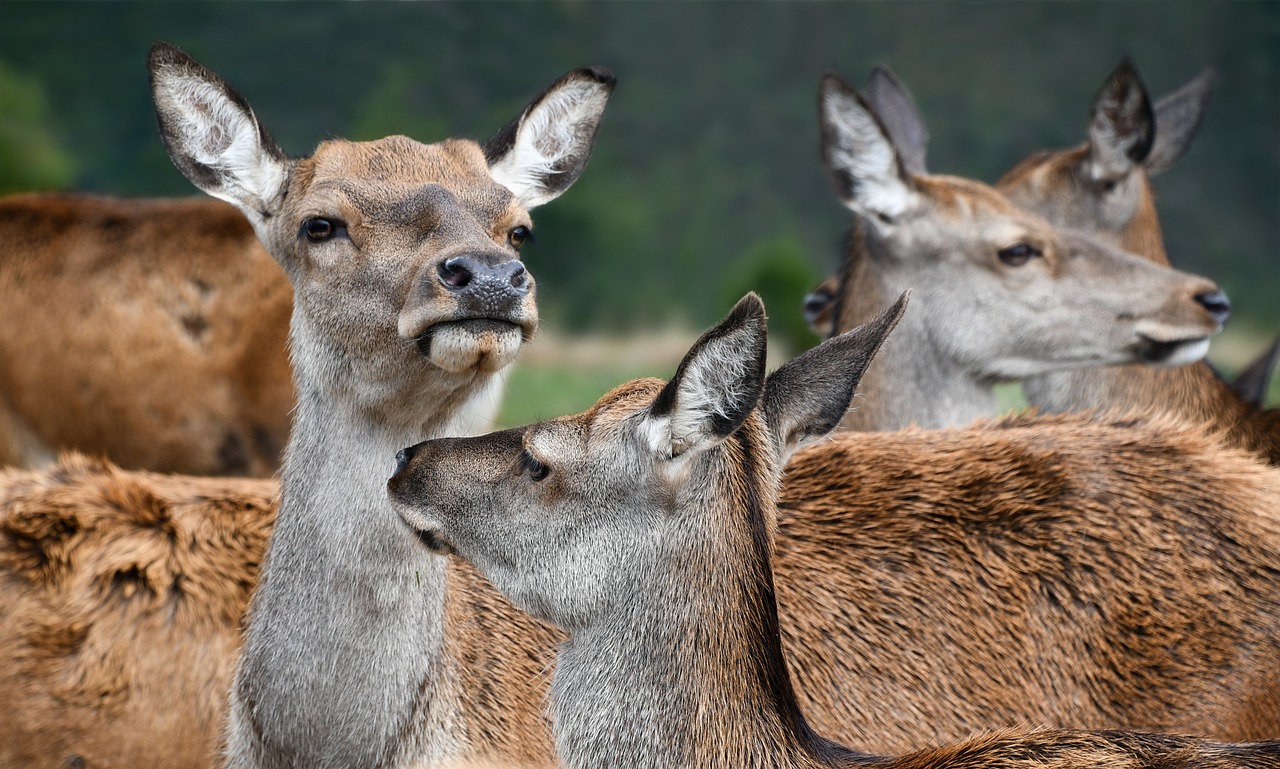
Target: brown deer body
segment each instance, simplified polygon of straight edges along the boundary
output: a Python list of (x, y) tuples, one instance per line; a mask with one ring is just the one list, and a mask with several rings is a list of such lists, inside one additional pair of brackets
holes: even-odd
[[(403, 527), (384, 499), (385, 459), (409, 436), (459, 434), (538, 326), (534, 284), (517, 254), (530, 232), (529, 210), (562, 194), (584, 169), (614, 78), (605, 70), (576, 70), (559, 79), (484, 146), (464, 139), (423, 145), (401, 136), (363, 143), (325, 141), (308, 158), (286, 159), (239, 93), (172, 45), (156, 44), (149, 59), (157, 118), (172, 161), (199, 188), (236, 205), (294, 286), (290, 341), (298, 399), (276, 509), (273, 483), (131, 474), (74, 459), (39, 475), (12, 471), (0, 483), (6, 505), (0, 518), (0, 624), (7, 639), (0, 693), (0, 765), (208, 767), (218, 762), (220, 733), (226, 725), (223, 753), (232, 766), (391, 766), (534, 759), (549, 754), (538, 688), (521, 685), (541, 673), (543, 661), (496, 644), (503, 632), (550, 650), (553, 635), (513, 609), (497, 633), (488, 633), (490, 612), (502, 613), (505, 602), (470, 571), (403, 545)], [(499, 707), (469, 707), (490, 697), (504, 670), (510, 680)], [(458, 672), (474, 667), (494, 677), (464, 681)]]
[(908, 315), (863, 383), (864, 398), (845, 420), (845, 428), (863, 430), (956, 426), (996, 414), (995, 384), (1045, 373), (1107, 363), (1148, 362), (1172, 366), (1201, 358), (1227, 314), (1225, 298), (1212, 281), (1159, 267), (1098, 240), (1059, 228), (1016, 207), (996, 190), (972, 180), (910, 173), (908, 169), (923, 163), (898, 151), (868, 103), (840, 78), (831, 75), (823, 81), (819, 115), (825, 169), (838, 198), (858, 216), (833, 313), (838, 330), (865, 323), (904, 289), (916, 292), (915, 312)]
[[(586, 413), (478, 438), (429, 441), (402, 451), (388, 489), (394, 504), (424, 542), (472, 561), (517, 604), (571, 632), (558, 660), (551, 694), (557, 749), (569, 769), (629, 768), (850, 767), (1129, 767), (1280, 766), (1280, 742), (1239, 745), (1209, 744), (1181, 737), (1113, 732), (1040, 731), (995, 733), (893, 759), (856, 753), (815, 735), (792, 688), (778, 627), (788, 624), (774, 599), (773, 542), (778, 526), (778, 489), (783, 465), (796, 444), (820, 438), (835, 426), (869, 360), (902, 312), (903, 302), (863, 329), (835, 339), (764, 380), (764, 306), (751, 296), (694, 346), (670, 383), (641, 379), (613, 390)], [(894, 710), (900, 703), (884, 700), (845, 675), (836, 686), (860, 688), (865, 710)], [(1006, 542), (1050, 533), (1030, 521), (995, 535)], [(982, 645), (1001, 642), (999, 628), (979, 626), (960, 631)], [(824, 538), (822, 522), (804, 527), (815, 543), (839, 548), (840, 537)], [(890, 625), (896, 637), (875, 639), (883, 645), (912, 644), (907, 628)], [(947, 659), (953, 681), (973, 660)], [(806, 589), (803, 600), (821, 604), (830, 596)], [(926, 592), (942, 614), (956, 606)], [(881, 585), (871, 581), (864, 599), (873, 602)], [(807, 469), (813, 454), (799, 454), (793, 464)], [(1268, 472), (1245, 461), (1256, 477)]]
[(61, 448), (103, 455), (124, 467), (193, 474), (266, 476), (276, 472), (288, 435), (294, 392), (286, 345), (293, 293), (283, 272), (261, 245), (248, 222), (232, 205), (216, 200), (129, 200), (69, 195), (21, 195), (0, 199), (0, 303), (8, 319), (0, 327), (0, 465), (37, 466), (51, 462)]

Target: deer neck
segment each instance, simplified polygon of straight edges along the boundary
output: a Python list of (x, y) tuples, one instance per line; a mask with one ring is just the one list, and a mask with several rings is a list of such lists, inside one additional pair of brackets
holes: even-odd
[[(230, 766), (303, 766), (393, 767), (415, 760), (433, 762), (460, 754), (465, 731), (458, 722), (460, 695), (458, 671), (444, 651), (447, 558), (430, 554), (414, 541), (386, 501), (385, 484), (398, 449), (424, 439), (450, 434), (474, 397), (484, 397), (484, 377), (460, 376), (448, 381), (438, 373), (426, 374), (397, 391), (390, 378), (355, 381), (354, 366), (331, 366), (335, 353), (312, 341), (296, 311), (293, 340), (298, 398), (294, 424), (283, 470), (280, 510), (251, 612), (234, 692), (229, 740)], [(426, 363), (411, 362), (425, 372)]]
[[(855, 431), (886, 431), (900, 429), (915, 424), (929, 429), (963, 425), (998, 413), (993, 382), (952, 359), (929, 326), (929, 302), (936, 299), (916, 290), (912, 308), (903, 317), (862, 378), (852, 408), (841, 424), (841, 429)], [(902, 281), (882, 269), (859, 225), (851, 236), (849, 252), (841, 275), (838, 331), (846, 331), (871, 321), (883, 307), (893, 303), (903, 291), (912, 287), (909, 281)]]
[[(644, 768), (826, 767), (825, 759), (843, 754), (839, 748), (814, 736), (800, 713), (781, 650), (769, 557), (769, 531), (765, 516), (773, 516), (775, 489), (747, 483), (745, 498), (730, 504), (707, 498), (681, 498), (673, 511), (663, 511), (671, 530), (656, 531), (649, 542), (650, 551), (637, 556), (662, 565), (619, 593), (626, 596), (601, 621), (576, 630), (559, 655), (550, 697), (558, 752), (569, 769), (621, 766)], [(738, 451), (751, 452), (751, 447), (736, 434), (730, 440)]]

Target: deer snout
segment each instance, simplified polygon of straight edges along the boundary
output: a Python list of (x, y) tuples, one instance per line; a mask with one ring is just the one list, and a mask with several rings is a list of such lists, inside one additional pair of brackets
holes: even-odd
[(1231, 307), (1229, 299), (1225, 293), (1219, 289), (1199, 293), (1194, 296), (1194, 300), (1201, 305), (1213, 320), (1220, 325), (1225, 324), (1230, 317)]
[(439, 281), (447, 290), (460, 294), (485, 294), (497, 296), (509, 295), (513, 298), (522, 298), (528, 294), (530, 286), (530, 276), (522, 262), (512, 259), (500, 260), (471, 255), (461, 255), (446, 260), (438, 266)]

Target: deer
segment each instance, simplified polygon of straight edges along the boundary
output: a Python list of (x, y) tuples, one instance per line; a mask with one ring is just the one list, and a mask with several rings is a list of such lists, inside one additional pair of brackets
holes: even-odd
[(60, 450), (70, 449), (108, 457), (123, 467), (184, 474), (267, 477), (277, 472), (289, 430), (294, 393), (286, 346), (293, 291), (283, 271), (261, 245), (248, 221), (233, 205), (214, 199), (120, 199), (91, 195), (25, 194), (0, 198), (0, 304), (14, 321), (0, 325), (0, 465), (36, 468), (54, 463)]
[[(1185, 153), (1200, 124), (1215, 78), (1208, 70), (1152, 107), (1146, 88), (1131, 61), (1124, 59), (1106, 80), (1091, 105), (1087, 144), (1065, 150), (1040, 152), (1020, 162), (996, 183), (1021, 208), (1038, 212), (1057, 224), (1087, 228), (1158, 265), (1169, 265), (1149, 179), (1169, 167)], [(1199, 362), (1179, 368), (1155, 369), (1148, 367), (1092, 368), (1028, 378), (1023, 386), (1030, 404), (1048, 412), (1098, 408), (1157, 407), (1196, 421), (1211, 420), (1224, 426), (1224, 442), (1258, 453), (1272, 464), (1280, 464), (1280, 413), (1263, 411), (1216, 375), (1207, 363)]]
[[(1043, 216), (1055, 225), (1086, 230), (1156, 264), (1168, 266), (1147, 175), (1162, 171), (1186, 153), (1200, 125), (1215, 79), (1211, 69), (1152, 106), (1135, 68), (1125, 59), (1108, 78), (1091, 107), (1091, 143), (1065, 151), (1036, 153), (1019, 163), (995, 185), (1017, 206)], [(1256, 400), (1258, 385), (1246, 379), (1239, 397), (1215, 377), (1206, 363), (1194, 362), (1177, 368), (1129, 365), (1063, 370), (1023, 380), (1030, 403), (1046, 411), (1157, 407), (1196, 421), (1211, 419), (1229, 428), (1225, 438), (1233, 444), (1260, 451), (1274, 463), (1275, 412), (1263, 412), (1244, 401)], [(857, 220), (843, 270), (820, 284), (805, 299), (804, 314), (814, 332), (824, 338), (865, 318), (886, 296), (868, 296), (862, 278), (877, 271), (874, 262), (866, 255), (859, 230), (875, 225)], [(872, 71), (868, 86), (869, 101), (909, 174), (924, 175), (928, 136), (914, 100), (890, 70), (878, 67)], [(904, 398), (894, 404), (900, 413), (926, 420), (934, 415)], [(894, 426), (868, 415), (852, 425), (857, 429), (880, 429)], [(977, 409), (957, 409), (957, 424), (973, 416)], [(1212, 297), (1225, 318), (1225, 296)], [(1077, 393), (1074, 406), (1062, 401), (1063, 393)], [(931, 358), (930, 366), (945, 365), (941, 354)], [(1091, 181), (1093, 175), (1114, 173), (1116, 177)], [(1092, 159), (1106, 157), (1106, 171)], [(897, 392), (891, 384), (885, 384), (886, 396)]]
[[(474, 212), (518, 193), (521, 207), (546, 201), (580, 174), (612, 81), (596, 69), (566, 74), (484, 147), (458, 139), (423, 147), (400, 137), (367, 144), (325, 143), (311, 157), (286, 162), (242, 98), (219, 77), (166, 45), (152, 52), (153, 90), (163, 132), (175, 163), (204, 191), (233, 197), (296, 287), (291, 334), (299, 402), (280, 487), (256, 480), (238, 497), (95, 463), (0, 474), (0, 616), (6, 657), (0, 665), (0, 730), (0, 764), (211, 766), (216, 750), (230, 767), (311, 764), (381, 767), (459, 763), (558, 766), (545, 716), (547, 672), (563, 632), (515, 608), (466, 562), (434, 552), (429, 536), (404, 542), (403, 524), (386, 499), (384, 481), (395, 449), (443, 433), (499, 361), (493, 352), (514, 354), (525, 334), (467, 316), (445, 315), (424, 334), (413, 311), (422, 276), (459, 283), (453, 247), (418, 234), (437, 220), (484, 254), (524, 232), (523, 214), (471, 233), (473, 213), (455, 222), (438, 214), (460, 199)], [(1228, 739), (1271, 728), (1265, 699), (1246, 700), (1255, 676), (1242, 660), (1258, 631), (1246, 621), (1280, 605), (1248, 561), (1241, 576), (1262, 593), (1258, 611), (1235, 588), (1238, 551), (1266, 550), (1251, 533), (1233, 530), (1207, 573), (1125, 572), (1133, 595), (1175, 595), (1192, 615), (1119, 602), (1132, 623), (1094, 634), (1097, 607), (1118, 608), (1083, 585), (1089, 604), (1064, 619), (1110, 660), (1104, 665), (1067, 639), (1056, 647), (1040, 682), (977, 696), (972, 707), (922, 688), (910, 722), (884, 729), (877, 739), (909, 749), (934, 733), (968, 735), (973, 710), (988, 704), (1006, 721), (1182, 728)], [(863, 633), (824, 607), (848, 603), (846, 596), (824, 604), (789, 599), (784, 623), (797, 669), (841, 680)], [(1212, 505), (1264, 526), (1250, 482), (1210, 474), (1207, 453), (1176, 469), (1194, 493), (1175, 485), (1109, 497), (1148, 512)], [(1166, 680), (1155, 674), (1168, 639), (1180, 633), (1220, 644), (1224, 651)], [(396, 230), (386, 237), (428, 249), (391, 265), (341, 257), (349, 238), (364, 245), (380, 228)], [(375, 207), (399, 218), (370, 229), (344, 191), (384, 194), (404, 204)], [(868, 718), (855, 707), (870, 700), (828, 698), (811, 706), (816, 721), (827, 708), (846, 731)], [(1220, 587), (1217, 606), (1232, 606), (1230, 634), (1213, 616), (1194, 613), (1203, 585)], [(1130, 663), (1145, 685), (1141, 692), (1111, 687), (1116, 661)], [(1134, 648), (1132, 630), (1151, 627), (1154, 646)], [(810, 551), (812, 562), (846, 561), (848, 555)], [(917, 687), (905, 678), (895, 696), (911, 702)], [(1251, 728), (1235, 712), (1248, 706), (1260, 712)], [(285, 201), (266, 195), (277, 183), (290, 185)], [(565, 152), (547, 174), (542, 152)], [(1110, 543), (1119, 531), (1109, 524), (1095, 534)], [(851, 731), (831, 732), (851, 742), (864, 739)], [(201, 138), (222, 139), (212, 155)], [(1266, 660), (1268, 635), (1254, 658)], [(380, 437), (403, 442), (379, 449)]]
[(849, 256), (840, 275), (841, 296), (832, 310), (836, 329), (845, 330), (865, 322), (903, 290), (914, 289), (918, 310), (908, 315), (860, 386), (864, 398), (845, 420), (844, 430), (894, 430), (913, 424), (928, 428), (962, 425), (996, 413), (995, 384), (1046, 373), (1093, 365), (1141, 362), (1172, 367), (1200, 359), (1230, 313), (1227, 299), (1214, 282), (1149, 262), (1090, 236), (1063, 229), (1019, 208), (993, 188), (970, 179), (910, 172), (923, 166), (923, 155), (900, 152), (869, 102), (848, 81), (833, 73), (823, 78), (818, 97), (823, 168), (838, 199), (857, 216)]
[[(1243, 745), (1123, 731), (997, 730), (892, 758), (858, 752), (825, 738), (808, 720), (788, 667), (782, 590), (785, 549), (775, 542), (786, 514), (783, 474), (789, 456), (836, 428), (860, 377), (905, 310), (905, 297), (868, 324), (826, 342), (765, 377), (766, 327), (763, 303), (751, 294), (692, 346), (670, 381), (637, 380), (618, 386), (584, 413), (479, 437), (432, 439), (399, 451), (386, 491), (409, 529), (405, 538), (471, 562), (516, 605), (569, 633), (557, 660), (550, 696), (557, 751), (568, 769), (795, 767), (1000, 767), (1280, 767), (1280, 740)], [(792, 523), (844, 555), (845, 534), (797, 515)], [(814, 464), (830, 468), (829, 445), (794, 454), (788, 484)], [(1265, 485), (1274, 485), (1274, 472), (1235, 453), (1221, 458)], [(850, 484), (848, 496), (912, 494), (884, 477), (885, 487)], [(840, 682), (861, 689), (866, 710), (893, 710), (855, 679)], [(846, 595), (874, 604), (881, 589), (873, 581)], [(875, 433), (837, 437), (841, 449), (879, 440)], [(799, 600), (818, 604), (827, 599), (820, 582)], [(1049, 527), (1085, 533), (1065, 515)], [(982, 429), (940, 438), (965, 444)], [(1177, 524), (1143, 521), (1171, 533)], [(970, 462), (983, 461), (974, 441)], [(1201, 451), (1204, 440), (1182, 435)], [(934, 466), (945, 475), (957, 464)]]
[[(297, 402), (280, 481), (193, 478), (124, 471), (100, 460), (69, 456), (47, 471), (8, 471), (0, 477), (0, 613), (6, 660), (0, 667), (0, 765), (212, 767), (224, 753), (227, 766), (402, 766), (421, 763), (523, 763), (529, 752), (551, 754), (535, 686), (547, 661), (509, 650), (486, 632), (488, 613), (505, 603), (481, 578), (402, 541), (402, 525), (385, 498), (383, 456), (419, 438), (461, 433), (537, 329), (536, 287), (518, 252), (531, 235), (530, 209), (559, 197), (583, 172), (615, 80), (606, 68), (575, 69), (554, 82), (485, 144), (458, 138), (426, 145), (398, 135), (371, 142), (323, 141), (310, 156), (288, 159), (242, 96), (223, 79), (169, 43), (156, 43), (147, 60), (161, 137), (175, 165), (197, 188), (238, 208), (294, 290), (289, 335)], [(549, 631), (508, 609), (510, 640), (552, 649)], [(494, 682), (505, 679), (503, 710), (488, 705)]]

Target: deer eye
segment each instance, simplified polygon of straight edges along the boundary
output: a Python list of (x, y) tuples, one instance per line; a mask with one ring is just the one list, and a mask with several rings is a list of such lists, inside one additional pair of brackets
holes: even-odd
[(1017, 243), (1017, 244), (1001, 249), (998, 253), (1000, 260), (1007, 265), (1016, 267), (1026, 264), (1032, 257), (1041, 256), (1042, 252), (1038, 249), (1026, 243)]
[(520, 463), (522, 472), (528, 472), (529, 476), (532, 481), (537, 482), (544, 480), (549, 474), (550, 470), (547, 466), (536, 459), (525, 449), (520, 455)]
[(518, 251), (526, 242), (534, 242), (534, 237), (532, 231), (528, 227), (521, 225), (511, 229), (508, 234), (508, 243)]
[(312, 242), (321, 242), (329, 240), (345, 231), (347, 225), (340, 220), (322, 217), (312, 217), (305, 220), (302, 225), (302, 229), (308, 240)]

